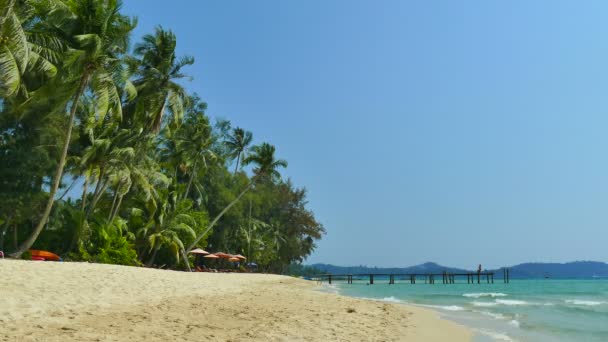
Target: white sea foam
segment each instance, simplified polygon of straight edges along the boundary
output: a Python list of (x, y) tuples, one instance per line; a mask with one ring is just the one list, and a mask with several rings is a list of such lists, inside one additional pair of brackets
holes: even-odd
[(391, 296), (390, 297), (386, 297), (382, 298), (382, 301), (396, 303), (403, 303), (403, 301), (396, 298), (397, 297)]
[(498, 305), (498, 303), (494, 302), (482, 302), (474, 301), (470, 303), (474, 306), (481, 307), (490, 307)]
[(512, 341), (512, 342), (516, 341), (504, 333), (494, 331), (486, 329), (474, 329), (474, 331), (487, 336), (497, 341)]
[(503, 315), (498, 313), (494, 313), (486, 311), (472, 311), (476, 313), (477, 313), (493, 318), (497, 320), (503, 320), (508, 318)]
[(510, 300), (496, 299), (495, 302), (499, 304), (506, 305), (528, 305), (532, 303), (520, 300)]
[(494, 298), (495, 297), (503, 297), (507, 296), (507, 294), (501, 293), (484, 292), (482, 293), (466, 293), (461, 296), (472, 298), (490, 297)]
[(565, 300), (566, 303), (575, 305), (592, 306), (596, 306), (606, 304), (608, 304), (608, 302), (601, 301), (581, 300), (571, 299), (567, 299), (569, 300)]
[(464, 311), (465, 309), (463, 307), (455, 305), (448, 305), (444, 306), (440, 305), (419, 305), (422, 306), (430, 308), (443, 310), (448, 311)]
[(338, 294), (340, 293), (340, 288), (335, 285), (331, 284), (325, 284), (324, 286), (324, 290), (331, 293)]
[(516, 320), (513, 320), (509, 321), (509, 324), (515, 327), (519, 328), (520, 326), (520, 322)]

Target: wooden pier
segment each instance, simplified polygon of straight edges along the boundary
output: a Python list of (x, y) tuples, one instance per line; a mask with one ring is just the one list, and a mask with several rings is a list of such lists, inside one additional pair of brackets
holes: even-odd
[[(456, 273), (442, 272), (444, 273), (397, 274), (327, 274), (315, 276), (315, 279), (320, 282), (327, 282), (331, 284), (337, 281), (345, 281), (349, 284), (353, 284), (353, 280), (366, 281), (368, 285), (373, 285), (378, 279), (387, 280), (389, 285), (400, 283), (406, 283), (415, 284), (422, 281), (426, 284), (435, 284), (439, 278), (442, 284), (457, 284), (457, 279), (461, 279), (463, 284), (466, 277), (466, 284), (480, 284), (482, 283), (493, 284), (495, 272), (478, 272)], [(510, 283), (509, 268), (502, 269), (502, 276), (503, 283)]]

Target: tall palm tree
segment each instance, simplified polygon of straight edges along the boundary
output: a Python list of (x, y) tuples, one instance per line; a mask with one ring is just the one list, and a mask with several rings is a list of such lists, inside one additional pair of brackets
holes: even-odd
[(225, 142), (228, 148), (229, 153), (232, 158), (236, 159), (236, 163), (235, 167), (234, 174), (238, 171), (240, 158), (246, 159), (246, 152), (253, 139), (252, 133), (243, 129), (239, 127), (235, 127), (233, 131), (227, 138)]
[(184, 124), (177, 132), (175, 136), (176, 149), (179, 156), (179, 161), (183, 169), (189, 176), (188, 182), (185, 191), (183, 195), (183, 199), (187, 198), (193, 183), (201, 167), (208, 167), (210, 162), (217, 160), (218, 157), (213, 149), (214, 138), (211, 126), (208, 119), (205, 115), (206, 103), (202, 102), (199, 97), (195, 95), (190, 97), (188, 105), (187, 116)]
[(69, 103), (69, 117), (63, 146), (50, 189), (48, 199), (41, 218), (30, 236), (18, 247), (13, 256), (19, 256), (33, 245), (48, 220), (62, 176), (70, 143), (74, 120), (79, 101), (88, 89), (96, 99), (97, 112), (102, 118), (111, 113), (115, 118), (121, 118), (122, 112), (119, 85), (117, 81), (117, 76), (121, 70), (121, 56), (128, 51), (129, 35), (136, 25), (134, 20), (119, 13), (122, 4), (121, 0), (70, 0), (64, 2), (65, 6), (57, 6), (48, 16), (49, 30), (55, 32), (65, 40), (71, 48), (64, 61), (62, 68), (64, 82), (73, 84), (75, 88), (72, 99)]
[(143, 42), (136, 44), (134, 51), (135, 55), (140, 57), (139, 64), (135, 73), (136, 77), (134, 83), (139, 95), (135, 102), (131, 105), (135, 115), (146, 122), (146, 129), (157, 134), (161, 127), (167, 106), (173, 115), (174, 122), (178, 123), (183, 115), (184, 106), (187, 96), (183, 87), (177, 81), (181, 79), (192, 79), (181, 72), (182, 67), (194, 64), (194, 58), (189, 56), (177, 58), (175, 51), (176, 45), (176, 37), (174, 33), (159, 26), (155, 30), (155, 35), (148, 34), (143, 37)]
[(187, 250), (188, 252), (193, 249), (200, 240), (212, 229), (222, 216), (244, 196), (254, 185), (258, 181), (266, 179), (273, 181), (280, 177), (279, 168), (284, 168), (288, 165), (287, 161), (280, 159), (277, 160), (275, 156), (275, 147), (267, 143), (262, 143), (261, 145), (252, 147), (252, 154), (244, 161), (247, 165), (251, 163), (255, 165), (254, 170), (253, 168), (254, 175), (252, 179), (242, 192), (221, 211), (211, 222), (207, 228), (200, 234), (196, 238), (190, 245)]

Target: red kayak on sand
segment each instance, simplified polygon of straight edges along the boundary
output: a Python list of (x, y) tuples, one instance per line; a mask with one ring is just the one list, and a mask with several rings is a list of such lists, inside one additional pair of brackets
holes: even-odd
[(30, 252), (32, 256), (32, 260), (41, 260), (38, 258), (43, 258), (42, 260), (60, 261), (61, 259), (59, 256), (51, 252), (39, 250), (30, 250)]

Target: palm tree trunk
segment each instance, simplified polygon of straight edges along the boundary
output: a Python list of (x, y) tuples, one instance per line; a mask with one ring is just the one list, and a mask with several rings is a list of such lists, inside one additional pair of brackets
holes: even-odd
[[(15, 250), (18, 250), (19, 246), (18, 245), (18, 226), (17, 224), (13, 224), (13, 245)], [(20, 255), (19, 256), (20, 258)]]
[(157, 253), (160, 248), (160, 246), (159, 246), (155, 248), (150, 258), (146, 264), (148, 267), (152, 266), (155, 260)]
[[(183, 197), (183, 199), (185, 199), (187, 198), (190, 191), (191, 186), (194, 179), (196, 175), (196, 171), (194, 169), (193, 172), (191, 174), (187, 187)], [(196, 163), (193, 165), (193, 169), (195, 167)]]
[(32, 234), (10, 255), (17, 258), (19, 257), (34, 244), (49, 218), (54, 202), (54, 198), (59, 186), (60, 181), (62, 176), (66, 161), (72, 133), (76, 111), (77, 111), (78, 103), (83, 94), (89, 79), (89, 74), (85, 72), (82, 77), (77, 91), (75, 94), (71, 105), (70, 114), (66, 136), (64, 142), (61, 156), (58, 164), (50, 191), (46, 206), (40, 219)]
[(86, 218), (88, 218), (93, 211), (101, 197), (107, 188), (107, 180), (103, 180), (103, 184), (100, 186), (99, 191), (96, 195), (95, 193), (94, 196), (93, 200), (86, 213)]
[(192, 272), (187, 255), (184, 249), (181, 249), (182, 257), (186, 266), (188, 272)]
[(235, 175), (237, 173), (240, 159), (241, 153), (240, 151), (237, 156), (236, 164), (234, 172)]
[(118, 202), (114, 211), (110, 219), (111, 222), (116, 216), (117, 215), (121, 205), (123, 197), (123, 195), (120, 195), (118, 201)]
[(115, 207), (119, 194), (119, 188), (121, 183), (120, 181), (115, 191), (115, 195), (114, 193), (112, 204), (109, 213), (108, 217), (108, 221), (112, 221), (110, 220), (112, 219)]
[(77, 180), (77, 179), (78, 178), (74, 179), (70, 185), (64, 192), (57, 200), (62, 200), (67, 194), (74, 186)]
[(254, 183), (253, 179), (250, 184), (231, 202), (215, 217), (204, 232), (198, 235), (188, 248), (186, 252), (190, 252), (203, 237), (210, 231), (224, 214), (245, 195), (245, 193), (251, 189)]
[(88, 179), (90, 179), (86, 176), (85, 175), (85, 180), (83, 185), (83, 189), (81, 203), (81, 211), (84, 213), (86, 206), (86, 197), (88, 189)]

